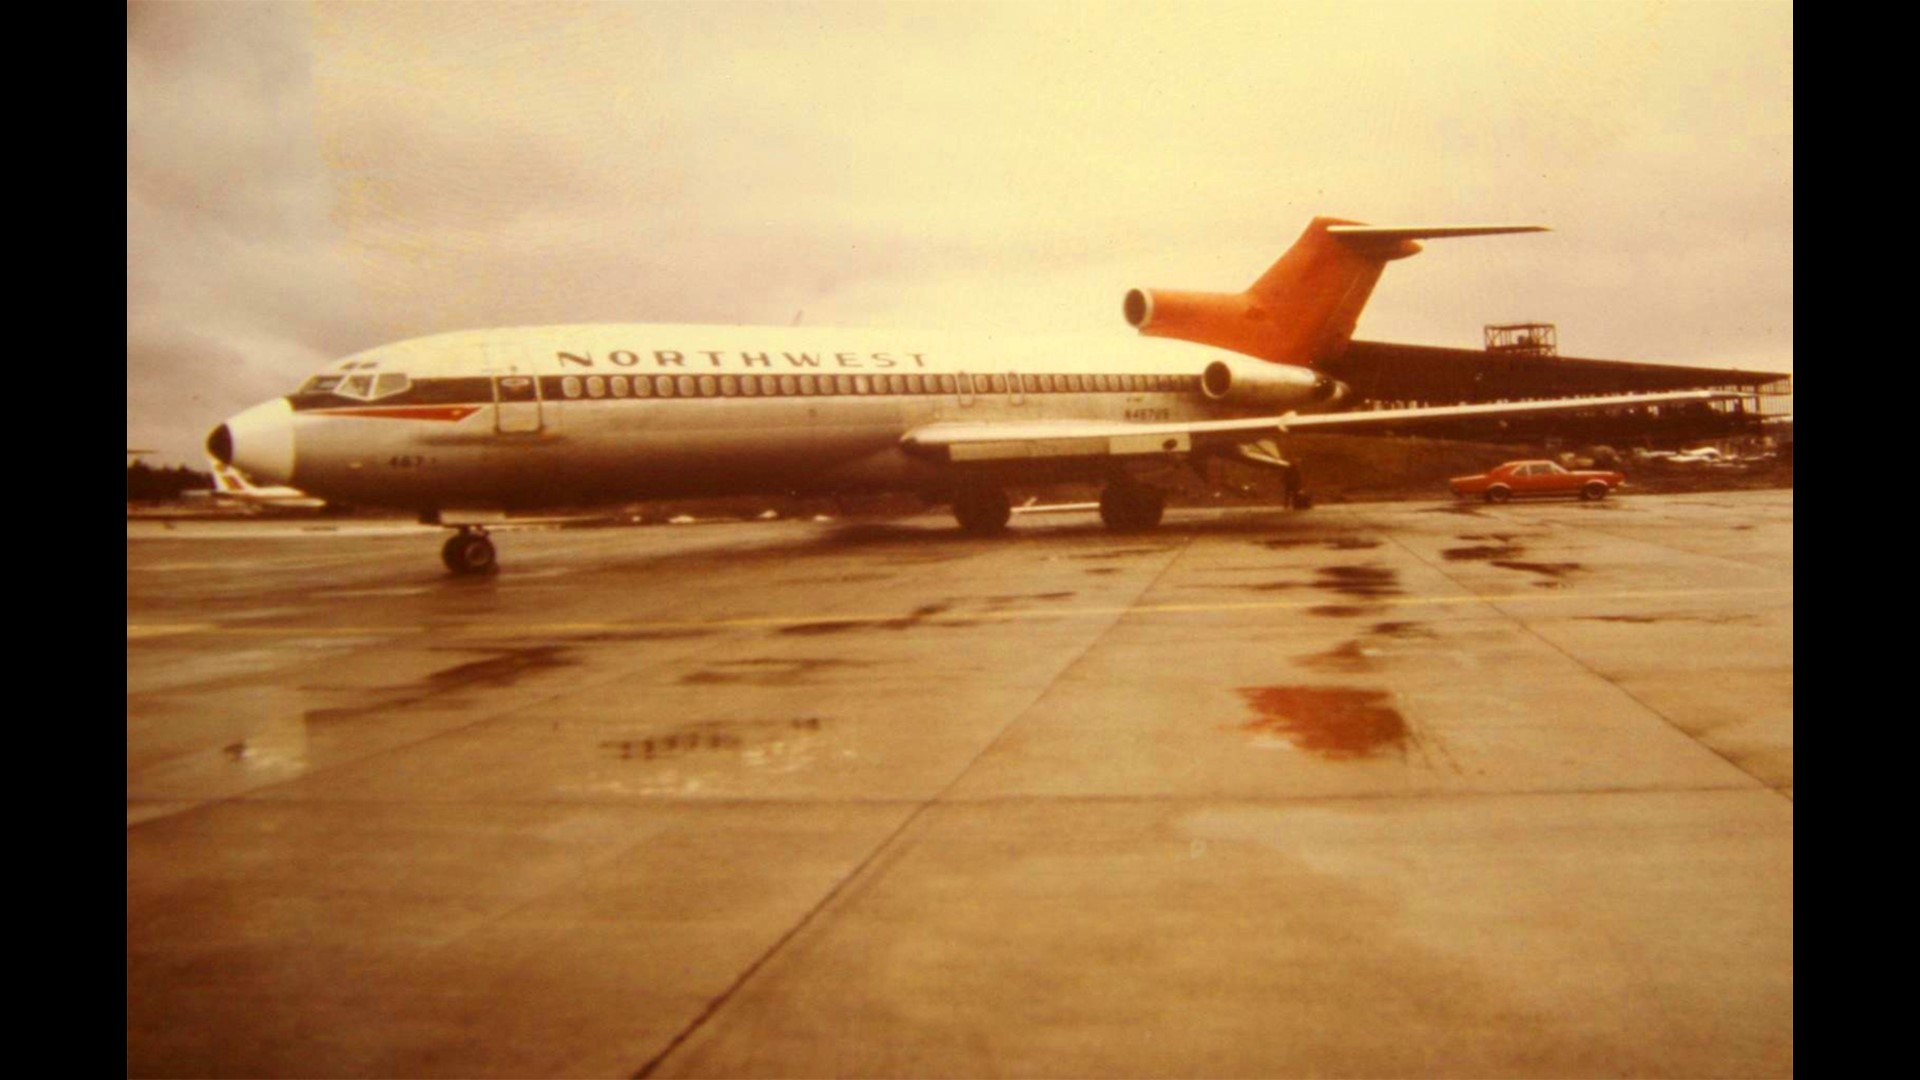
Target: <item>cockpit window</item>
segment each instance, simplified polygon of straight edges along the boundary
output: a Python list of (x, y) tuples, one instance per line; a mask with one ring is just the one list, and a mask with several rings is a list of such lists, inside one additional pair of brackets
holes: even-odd
[(361, 400), (372, 400), (393, 396), (407, 391), (411, 385), (409, 377), (400, 373), (389, 372), (380, 374), (322, 375), (310, 379), (301, 389), (301, 393), (328, 393)]
[(405, 392), (410, 386), (410, 379), (405, 374), (389, 372), (376, 375), (372, 394), (373, 398), (382, 398)]

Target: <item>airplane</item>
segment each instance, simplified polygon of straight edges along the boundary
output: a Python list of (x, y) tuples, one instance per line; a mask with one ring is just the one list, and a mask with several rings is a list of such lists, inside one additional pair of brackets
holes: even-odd
[(214, 498), (262, 510), (306, 510), (323, 511), (333, 508), (333, 503), (291, 486), (259, 486), (249, 481), (245, 475), (230, 463), (210, 457), (209, 464), (215, 488), (211, 494)]
[(452, 530), (442, 560), (457, 575), (491, 572), (497, 557), (485, 527), (510, 511), (726, 494), (914, 492), (950, 506), (963, 531), (997, 534), (1012, 517), (1006, 488), (1017, 483), (1076, 481), (1100, 484), (1100, 517), (1114, 531), (1150, 530), (1161, 522), (1165, 495), (1151, 483), (1153, 471), (1225, 458), (1280, 471), (1293, 489), (1298, 470), (1279, 453), (1278, 438), (1288, 433), (1404, 429), (1413, 422), (1729, 398), (1725, 391), (1688, 391), (1452, 406), (1340, 411), (1352, 391), (1315, 367), (1340, 354), (1387, 262), (1418, 253), (1419, 240), (1545, 231), (1534, 225), (1384, 227), (1319, 216), (1269, 270), (1239, 294), (1131, 289), (1121, 308), (1138, 337), (1019, 339), (863, 329), (637, 324), (556, 325), (444, 333), (380, 346), (331, 363), (286, 395), (247, 409), (215, 428), (206, 443), (214, 460), (330, 500), (409, 509)]

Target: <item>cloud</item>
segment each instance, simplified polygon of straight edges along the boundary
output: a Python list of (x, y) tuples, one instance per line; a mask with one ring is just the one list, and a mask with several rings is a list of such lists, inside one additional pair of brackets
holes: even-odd
[[(1549, 236), (1444, 242), (1389, 270), (1359, 328), (1364, 336), (1467, 345), (1484, 321), (1559, 319), (1568, 352), (1679, 361), (1791, 364), (1792, 37), (1788, 5), (1286, 4), (321, 4), (315, 6), (144, 4), (129, 8), (129, 437), (174, 449), (276, 379), (282, 387), (322, 360), (403, 336), (476, 326), (589, 321), (782, 323), (963, 326), (1126, 333), (1114, 310), (1126, 287), (1240, 288), (1264, 269), (1316, 213), (1398, 223), (1532, 219), (1556, 227)], [(207, 417), (148, 416), (146, 382), (182, 382), (206, 398)], [(208, 369), (244, 355), (247, 379), (215, 387)]]

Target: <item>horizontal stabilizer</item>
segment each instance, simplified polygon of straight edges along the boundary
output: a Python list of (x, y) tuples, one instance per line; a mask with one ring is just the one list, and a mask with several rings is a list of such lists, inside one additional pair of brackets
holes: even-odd
[(1329, 225), (1326, 230), (1329, 235), (1347, 241), (1390, 243), (1401, 241), (1550, 231), (1547, 227), (1536, 225), (1396, 226), (1347, 225)]

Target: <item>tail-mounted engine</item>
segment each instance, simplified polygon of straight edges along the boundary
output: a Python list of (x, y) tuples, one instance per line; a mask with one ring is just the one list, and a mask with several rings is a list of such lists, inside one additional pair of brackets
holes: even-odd
[(1222, 358), (1210, 362), (1201, 376), (1201, 391), (1207, 399), (1232, 406), (1274, 411), (1335, 404), (1347, 395), (1348, 389), (1344, 384), (1306, 368), (1248, 360)]

